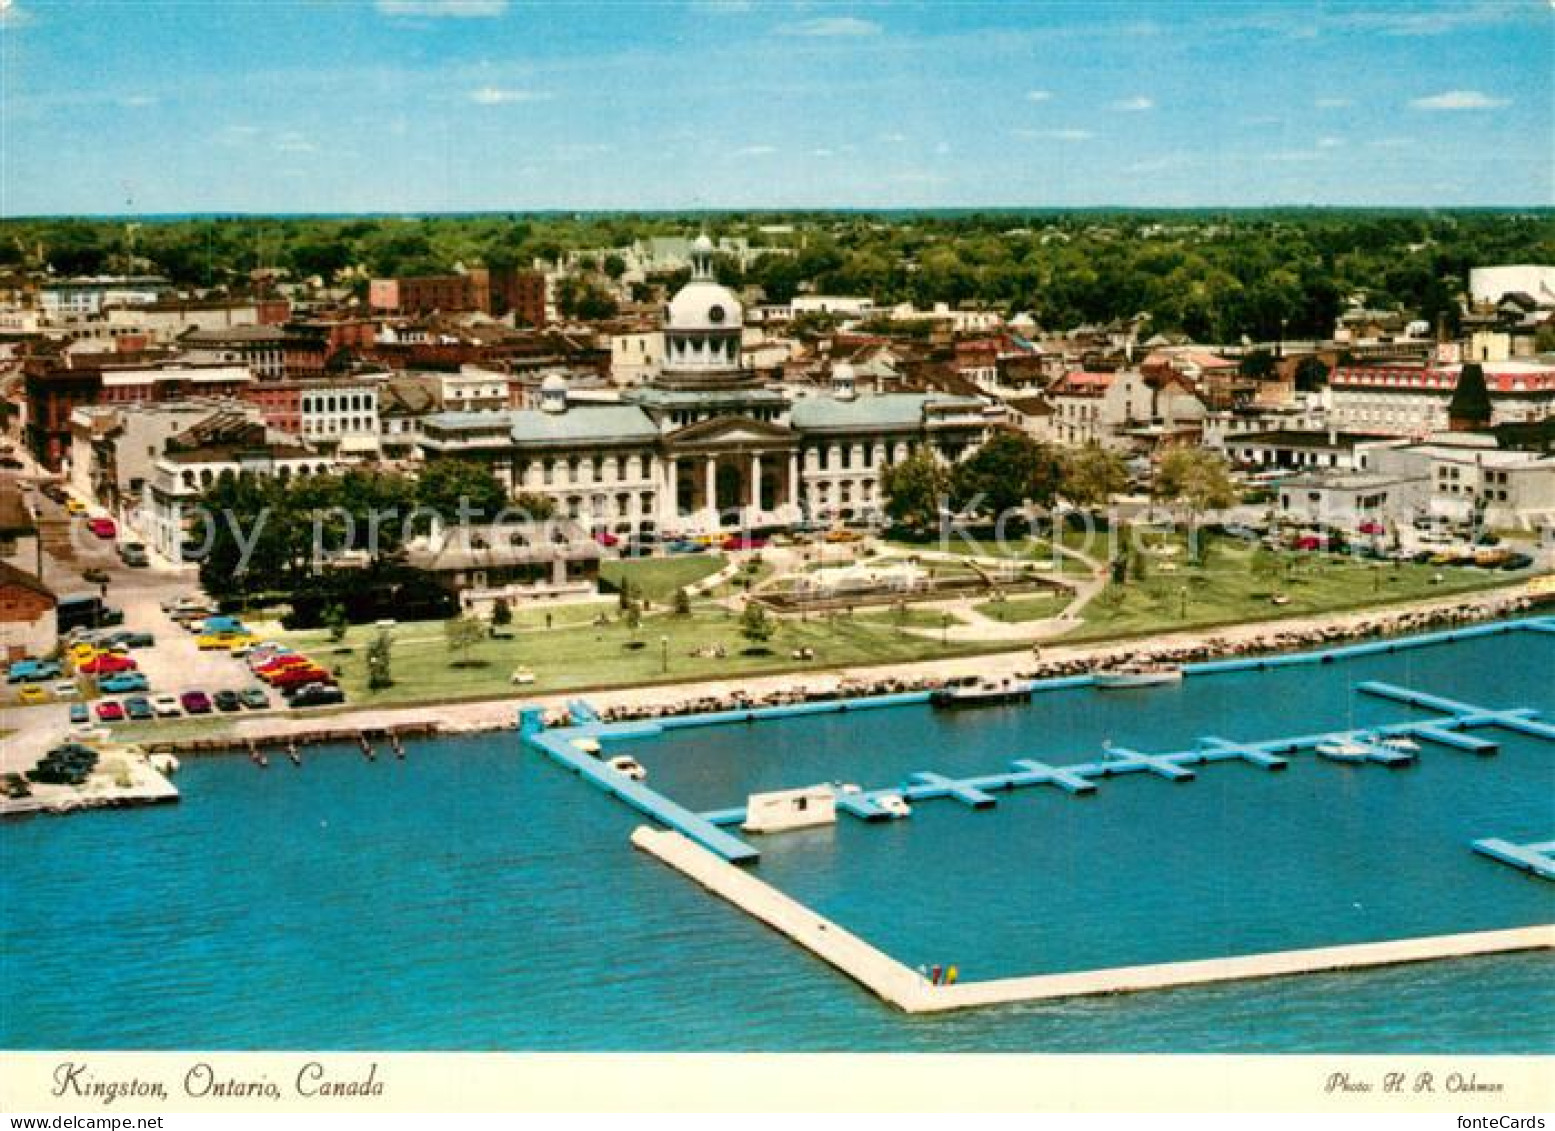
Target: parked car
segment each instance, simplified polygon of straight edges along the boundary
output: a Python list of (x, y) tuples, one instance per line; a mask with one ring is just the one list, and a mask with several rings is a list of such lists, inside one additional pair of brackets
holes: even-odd
[(18, 693), (19, 700), (22, 704), (33, 705), (48, 702), (48, 694), (44, 688), (36, 684), (29, 683), (23, 686)]
[(83, 571), (82, 575), (85, 581), (98, 585), (103, 585), (109, 582), (110, 578), (106, 570), (94, 566)]
[(149, 720), (155, 718), (155, 711), (149, 699), (143, 696), (133, 696), (123, 700), (124, 709), (129, 719), (137, 721)]
[(1366, 520), (1359, 524), (1358, 528), (1358, 532), (1365, 535), (1383, 535), (1387, 532), (1383, 523), (1377, 520)]
[(244, 705), (248, 708), (256, 710), (267, 709), (270, 705), (269, 698), (263, 689), (258, 687), (249, 687), (241, 690), (240, 697)]
[(79, 515), (85, 513), (87, 509), (86, 505), (79, 500), (72, 496), (67, 496), (64, 501), (64, 505), (67, 512), (72, 515)]
[(768, 538), (760, 536), (740, 535), (732, 535), (721, 542), (721, 549), (728, 551), (758, 550), (765, 549), (768, 545)]
[(65, 679), (54, 682), (51, 686), (51, 690), (55, 698), (60, 699), (74, 698), (79, 696), (79, 689), (75, 681), (71, 679)]
[(1497, 568), (1509, 571), (1526, 569), (1534, 564), (1534, 558), (1526, 553), (1518, 552), (1510, 552)]
[(104, 639), (104, 643), (113, 646), (120, 646), (131, 648), (153, 647), (156, 643), (155, 636), (149, 632), (130, 630), (120, 630), (109, 634)]
[(273, 657), (260, 663), (253, 669), (262, 679), (290, 668), (312, 666), (312, 661), (300, 653), (287, 652)]
[(323, 683), (308, 683), (296, 688), (288, 697), (288, 704), (293, 707), (304, 707), (337, 704), (345, 702), (345, 694), (336, 685)]
[(150, 563), (147, 548), (142, 542), (127, 542), (121, 544), (118, 551), (121, 561), (127, 566), (134, 568), (141, 568), (148, 567)]
[(7, 668), (7, 683), (30, 683), (61, 678), (63, 672), (60, 664), (54, 661), (26, 659), (14, 662)]
[(176, 717), (182, 715), (179, 698), (171, 694), (162, 694), (156, 696), (151, 700), (152, 706), (157, 716), (162, 717)]
[(682, 539), (675, 539), (662, 544), (665, 551), (670, 554), (684, 554), (701, 553), (707, 548), (703, 545), (693, 541)]
[(149, 682), (146, 676), (138, 671), (126, 671), (109, 676), (100, 680), (98, 685), (100, 690), (106, 693), (117, 694), (146, 691), (149, 687)]
[(256, 642), (258, 638), (246, 633), (221, 631), (212, 633), (208, 632), (197, 637), (197, 646), (199, 650), (224, 650), (229, 651), (237, 647), (246, 647)]
[(212, 703), (210, 698), (203, 690), (193, 689), (182, 693), (179, 698), (179, 702), (184, 711), (189, 714), (203, 714), (210, 713), (212, 709)]
[(295, 688), (312, 682), (335, 683), (334, 677), (327, 670), (314, 666), (289, 668), (277, 673), (268, 680), (271, 686), (283, 691), (289, 688)]
[(618, 545), (621, 540), (615, 535), (606, 531), (598, 531), (593, 536), (594, 540), (603, 547), (612, 548)]
[(86, 704), (78, 702), (71, 704), (69, 711), (69, 721), (73, 724), (85, 724), (90, 722), (89, 710)]
[(213, 700), (215, 707), (224, 712), (239, 711), (242, 706), (242, 699), (234, 689), (221, 689), (214, 693)]
[(87, 521), (87, 528), (100, 539), (111, 540), (117, 537), (117, 527), (112, 519), (105, 517), (94, 517)]
[(138, 666), (132, 658), (115, 653), (109, 652), (99, 654), (79, 665), (78, 670), (84, 673), (98, 675), (112, 674), (135, 670)]
[(96, 705), (96, 714), (99, 720), (105, 722), (123, 721), (125, 714), (122, 706), (117, 700), (101, 700)]

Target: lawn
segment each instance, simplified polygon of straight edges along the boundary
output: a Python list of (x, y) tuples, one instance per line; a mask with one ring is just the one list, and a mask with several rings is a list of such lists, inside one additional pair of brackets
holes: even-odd
[(949, 616), (949, 624), (956, 625), (964, 622), (953, 613), (924, 607), (909, 606), (903, 609), (878, 609), (856, 614), (853, 619), (861, 621), (885, 624), (895, 628), (940, 629), (945, 627), (945, 618)]
[[(1175, 631), (1180, 629), (1335, 612), (1494, 588), (1523, 580), (1527, 574), (1413, 564), (1377, 564), (1336, 557), (1289, 555), (1289, 571), (1281, 575), (1258, 575), (1245, 560), (1226, 554), (1214, 558), (1205, 570), (1177, 561), (1169, 574), (1156, 563), (1145, 580), (1130, 580), (1126, 585), (1103, 592), (1083, 609), (1083, 626), (1062, 638), (1065, 643)], [(1278, 592), (1290, 600), (1278, 606), (1271, 599)]]
[[(319, 645), (320, 632), (279, 634), (281, 638), (339, 670), (351, 707), (488, 698), (663, 681), (693, 681), (795, 669), (903, 662), (988, 651), (991, 645), (949, 644), (898, 633), (892, 620), (839, 617), (777, 620), (777, 631), (762, 651), (751, 653), (734, 614), (704, 607), (683, 618), (666, 612), (647, 615), (635, 636), (614, 612), (606, 625), (559, 625), (551, 630), (520, 629), (509, 639), (488, 639), (472, 647), (461, 665), (452, 663), (438, 622), (407, 623), (396, 630), (391, 663), (394, 686), (373, 693), (366, 690), (365, 647), (373, 629), (352, 629), (343, 645)], [(509, 676), (518, 667), (527, 667), (537, 676), (534, 684), (512, 686)], [(801, 663), (791, 653), (808, 647), (815, 658)], [(725, 655), (710, 654), (720, 644)]]
[(991, 600), (975, 606), (975, 611), (991, 619), (1009, 623), (1021, 623), (1054, 617), (1066, 607), (1072, 598), (1068, 595), (1044, 594), (1039, 596), (1011, 597), (1004, 600)]
[(656, 558), (610, 560), (601, 563), (600, 579), (618, 590), (624, 581), (629, 581), (634, 591), (654, 604), (671, 603), (676, 590), (698, 582), (721, 569), (727, 563), (722, 555), (704, 553)]

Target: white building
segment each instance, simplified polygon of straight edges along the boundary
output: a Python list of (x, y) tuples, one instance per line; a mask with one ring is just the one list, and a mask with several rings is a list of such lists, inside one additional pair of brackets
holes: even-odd
[[(1336, 368), (1330, 379), (1331, 424), (1341, 429), (1419, 438), (1449, 428), (1449, 408), (1462, 366), (1456, 364), (1427, 366), (1353, 366)], [(1482, 364), (1492, 409), (1491, 424), (1541, 421), (1555, 414), (1555, 366), (1534, 362), (1513, 360)]]
[(159, 276), (102, 276), (61, 280), (45, 284), (39, 289), (39, 306), (51, 321), (71, 318), (98, 317), (110, 306), (134, 306), (154, 303), (171, 289), (167, 279)]
[(1555, 307), (1555, 266), (1532, 265), (1524, 264), (1474, 268), (1470, 269), (1469, 282), (1470, 296), (1475, 303), (1496, 304), (1507, 294), (1522, 293), (1533, 297), (1540, 307)]
[(610, 336), (611, 362), (610, 377), (613, 384), (623, 387), (634, 387), (650, 383), (659, 375), (664, 360), (665, 346), (664, 332), (659, 329), (640, 329), (615, 333)]
[(299, 417), (301, 438), (305, 444), (343, 458), (373, 456), (378, 453), (381, 428), (379, 417), (379, 391), (381, 382), (374, 380), (332, 380), (304, 386), (299, 398)]

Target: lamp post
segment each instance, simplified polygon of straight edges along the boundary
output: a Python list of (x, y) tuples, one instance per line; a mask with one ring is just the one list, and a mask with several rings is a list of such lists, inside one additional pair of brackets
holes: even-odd
[(942, 615), (942, 647), (948, 645), (948, 629), (952, 620), (951, 614), (945, 611)]
[(667, 635), (661, 635), (661, 656), (662, 672), (667, 675), (669, 668), (669, 639)]
[(1185, 585), (1180, 588), (1180, 597), (1181, 601), (1180, 608), (1180, 618), (1185, 620), (1188, 612), (1188, 604), (1189, 588)]

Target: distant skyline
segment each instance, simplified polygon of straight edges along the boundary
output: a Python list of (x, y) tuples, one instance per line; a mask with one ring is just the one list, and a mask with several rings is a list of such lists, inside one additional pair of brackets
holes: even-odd
[(1555, 4), (1550, 0), (1420, 3), (771, 3), (749, 0), (529, 4), (511, 0), (230, 0), (216, 2), (0, 0), (0, 215), (214, 212), (377, 212), (807, 208), (1382, 206), (1555, 206)]

